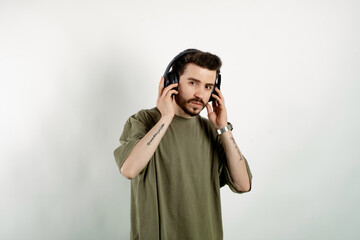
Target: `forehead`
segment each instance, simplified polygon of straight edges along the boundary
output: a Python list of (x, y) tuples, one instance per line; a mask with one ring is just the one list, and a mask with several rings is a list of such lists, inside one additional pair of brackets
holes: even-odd
[(201, 67), (193, 63), (188, 63), (190, 64), (187, 64), (184, 70), (184, 72), (180, 78), (182, 78), (182, 77), (186, 79), (193, 78), (198, 80), (206, 84), (214, 84), (216, 77), (216, 72), (215, 70), (211, 70), (204, 68)]

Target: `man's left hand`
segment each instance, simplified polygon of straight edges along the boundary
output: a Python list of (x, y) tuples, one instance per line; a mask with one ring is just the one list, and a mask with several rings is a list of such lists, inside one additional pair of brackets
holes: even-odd
[(215, 90), (216, 91), (218, 95), (212, 94), (212, 97), (216, 99), (216, 101), (212, 101), (212, 108), (208, 102), (206, 106), (208, 114), (208, 118), (212, 124), (215, 128), (215, 129), (219, 129), (224, 127), (227, 126), (227, 116), (224, 98), (220, 90), (216, 87)]

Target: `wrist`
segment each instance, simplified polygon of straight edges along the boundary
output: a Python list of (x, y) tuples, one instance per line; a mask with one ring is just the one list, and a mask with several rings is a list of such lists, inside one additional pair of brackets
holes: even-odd
[(218, 125), (218, 128), (217, 126), (216, 130), (226, 127), (228, 125), (227, 121), (226, 123)]
[(170, 123), (174, 117), (174, 114), (169, 114), (165, 115), (162, 115), (161, 118), (162, 120), (168, 123)]
[(233, 129), (233, 127), (231, 123), (229, 122), (228, 121), (227, 125), (226, 125), (223, 127), (217, 129), (218, 136), (219, 135), (221, 135), (229, 131), (232, 131)]

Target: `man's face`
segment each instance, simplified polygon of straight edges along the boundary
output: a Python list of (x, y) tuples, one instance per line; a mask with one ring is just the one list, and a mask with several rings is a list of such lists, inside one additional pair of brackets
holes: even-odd
[(175, 98), (177, 105), (183, 110), (186, 115), (191, 116), (197, 116), (206, 105), (209, 100), (211, 94), (213, 90), (216, 77), (216, 70), (209, 70), (192, 63), (186, 65), (184, 73), (180, 77), (178, 89), (178, 93)]

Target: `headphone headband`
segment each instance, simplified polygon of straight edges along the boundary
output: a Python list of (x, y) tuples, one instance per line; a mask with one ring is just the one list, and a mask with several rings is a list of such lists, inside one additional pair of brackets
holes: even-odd
[(164, 73), (164, 76), (166, 76), (172, 66), (176, 60), (177, 60), (183, 56), (190, 53), (194, 53), (199, 52), (198, 50), (188, 49), (189, 50), (185, 50), (177, 55), (177, 57), (176, 55), (173, 59), (168, 65)]

